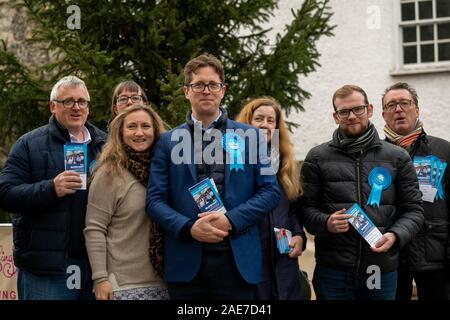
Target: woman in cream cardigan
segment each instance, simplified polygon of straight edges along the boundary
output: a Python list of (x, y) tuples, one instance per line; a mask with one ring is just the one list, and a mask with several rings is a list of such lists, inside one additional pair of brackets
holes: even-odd
[(146, 191), (152, 148), (163, 130), (163, 124), (160, 118), (152, 108), (141, 104), (135, 104), (121, 111), (110, 124), (108, 141), (105, 145), (98, 161), (89, 190), (89, 196), (86, 217), (86, 226), (84, 231), (94, 284), (96, 300), (127, 300), (131, 299), (148, 300), (168, 299), (167, 289), (162, 279), (162, 238), (156, 226), (148, 217), (145, 211)]

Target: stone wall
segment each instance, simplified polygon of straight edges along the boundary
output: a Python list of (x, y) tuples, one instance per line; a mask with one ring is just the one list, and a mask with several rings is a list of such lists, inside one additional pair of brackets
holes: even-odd
[(0, 39), (4, 41), (8, 51), (13, 52), (18, 57), (21, 62), (28, 66), (33, 66), (45, 63), (49, 60), (46, 54), (37, 55), (38, 45), (34, 44), (32, 45), (26, 42), (26, 40), (30, 35), (32, 31), (32, 25), (26, 14), (24, 9), (18, 9), (11, 6), (10, 1), (4, 0), (0, 0)]

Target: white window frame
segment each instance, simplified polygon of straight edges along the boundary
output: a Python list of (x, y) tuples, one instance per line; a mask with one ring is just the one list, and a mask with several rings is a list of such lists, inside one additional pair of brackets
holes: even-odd
[[(418, 7), (420, 0), (398, 0), (393, 1), (394, 9), (394, 28), (395, 32), (394, 37), (394, 58), (395, 64), (394, 69), (389, 73), (393, 76), (400, 75), (425, 73), (446, 72), (450, 72), (450, 61), (438, 61), (438, 45), (434, 45), (434, 62), (424, 62), (405, 64), (403, 62), (403, 38), (402, 27), (407, 26), (416, 26), (416, 40), (417, 60), (420, 61), (421, 55), (421, 44), (433, 44), (446, 43), (450, 42), (450, 39), (441, 40), (437, 39), (437, 23), (448, 22), (450, 23), (450, 17), (438, 18), (434, 18), (423, 20), (419, 20), (418, 13)], [(403, 22), (401, 19), (401, 3), (415, 2), (415, 20)], [(420, 26), (434, 24), (434, 40), (420, 41)], [(436, 17), (436, 1), (432, 0), (433, 17)]]

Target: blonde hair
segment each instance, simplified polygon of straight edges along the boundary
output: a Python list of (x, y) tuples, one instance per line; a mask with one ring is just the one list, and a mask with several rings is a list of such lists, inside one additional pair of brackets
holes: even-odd
[(150, 116), (154, 133), (154, 140), (151, 147), (151, 151), (160, 136), (165, 131), (163, 123), (159, 115), (150, 106), (142, 104), (134, 104), (120, 111), (118, 115), (114, 118), (110, 124), (108, 138), (107, 142), (104, 146), (101, 153), (96, 166), (95, 171), (96, 172), (103, 167), (109, 175), (110, 177), (121, 176), (128, 160), (128, 156), (125, 150), (125, 144), (123, 140), (123, 128), (126, 117), (132, 113), (139, 111), (145, 111)]
[(255, 110), (262, 106), (269, 106), (274, 109), (276, 116), (276, 126), (275, 128), (279, 130), (279, 138), (280, 166), (277, 175), (278, 180), (286, 194), (289, 200), (294, 200), (299, 196), (303, 194), (303, 189), (300, 180), (300, 169), (298, 163), (295, 161), (293, 149), (290, 139), (289, 134), (281, 107), (275, 99), (267, 96), (263, 96), (252, 100), (242, 107), (241, 111), (237, 117), (237, 121), (249, 124), (251, 124)]

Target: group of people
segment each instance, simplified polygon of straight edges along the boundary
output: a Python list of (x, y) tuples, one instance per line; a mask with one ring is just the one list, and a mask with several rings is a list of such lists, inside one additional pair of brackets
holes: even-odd
[[(114, 90), (111, 108), (111, 118), (105, 132), (88, 122), (90, 98), (85, 83), (75, 76), (64, 77), (54, 85), (50, 95), (51, 116), (48, 124), (21, 136), (12, 148), (0, 176), (0, 206), (11, 213), (13, 218), (14, 262), (18, 269), (18, 299), (72, 299), (125, 300), (132, 299), (297, 300), (305, 298), (297, 259), (307, 247), (304, 228), (314, 236), (316, 260), (313, 283), (317, 299), (411, 299), (414, 278), (420, 299), (447, 299), (448, 197), (449, 176), (445, 173), (442, 182), (443, 197), (423, 200), (424, 186), (419, 185), (413, 162), (414, 157), (432, 155), (447, 163), (450, 159), (450, 142), (426, 134), (420, 121), (417, 92), (406, 83), (398, 83), (387, 89), (382, 98), (385, 140), (381, 140), (370, 119), (374, 109), (362, 88), (348, 84), (336, 91), (332, 99), (334, 120), (338, 126), (331, 140), (310, 150), (302, 166), (296, 161), (281, 106), (271, 97), (254, 98), (245, 104), (234, 122), (221, 103), (227, 89), (223, 65), (214, 55), (203, 54), (187, 62), (184, 71), (184, 93), (191, 106), (184, 123), (170, 130), (151, 106), (142, 88), (133, 81), (122, 82)], [(203, 179), (212, 179), (226, 211), (201, 212), (189, 189)], [(64, 146), (69, 143), (86, 144), (88, 190), (81, 190), (80, 173), (64, 169)], [(382, 234), (375, 245), (370, 246), (349, 223), (350, 214), (345, 211), (357, 203)], [(280, 253), (274, 228), (290, 230), (289, 253)], [(374, 286), (368, 285), (374, 265), (380, 272)]]

